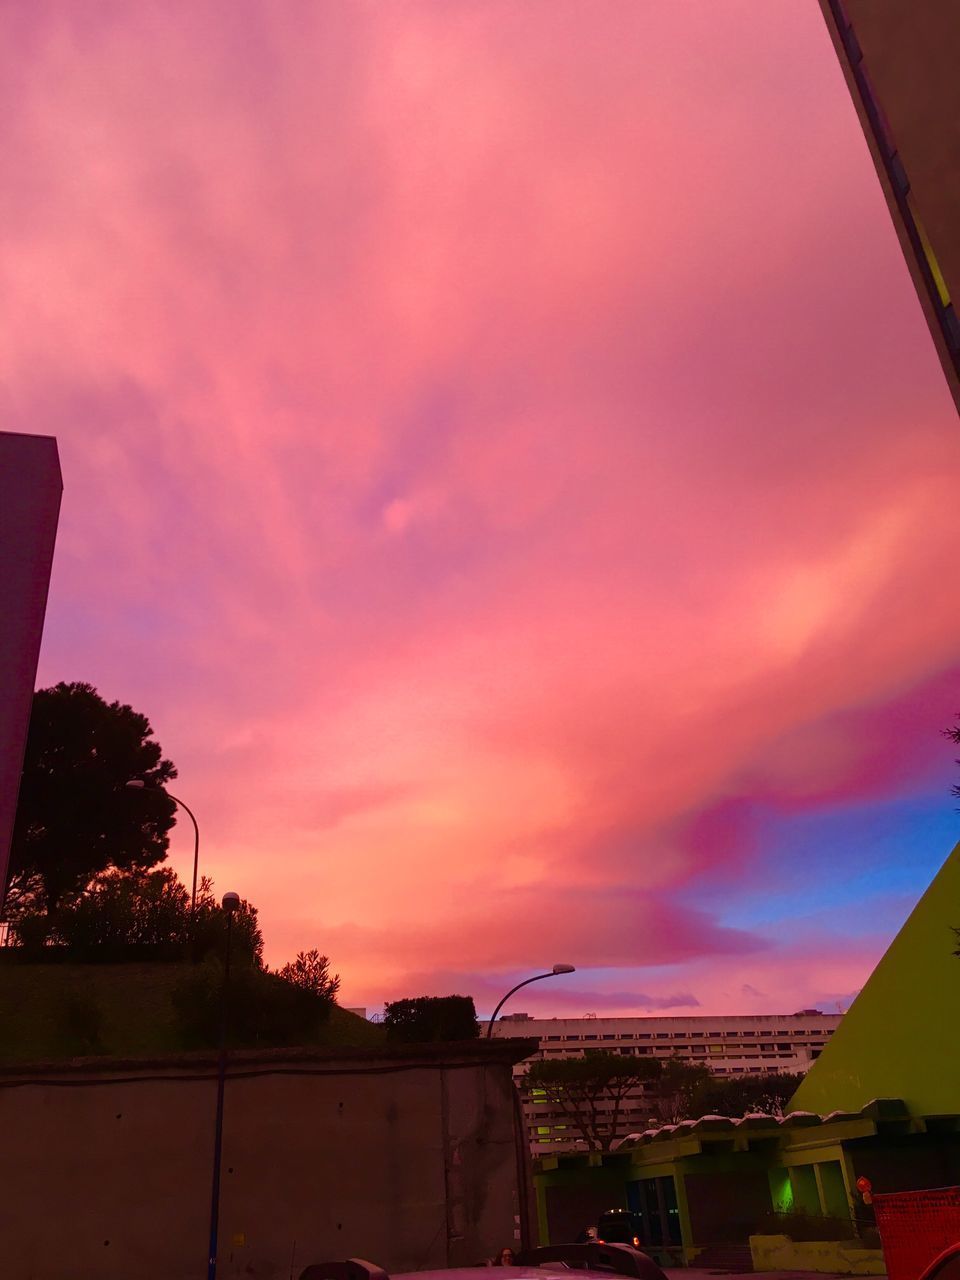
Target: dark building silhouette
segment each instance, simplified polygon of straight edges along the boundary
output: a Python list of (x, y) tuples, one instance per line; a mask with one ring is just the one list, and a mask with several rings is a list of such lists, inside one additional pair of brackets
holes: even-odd
[(888, 205), (954, 400), (960, 411), (960, 318), (956, 310), (960, 296), (960, 3), (956, 0), (820, 0)]
[(45, 612), (62, 488), (57, 446), (53, 438), (0, 432), (0, 909), (6, 887), (10, 846)]

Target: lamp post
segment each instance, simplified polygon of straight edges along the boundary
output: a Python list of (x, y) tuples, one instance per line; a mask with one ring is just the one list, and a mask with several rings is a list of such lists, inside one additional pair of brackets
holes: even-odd
[(226, 919), (226, 936), (224, 974), (221, 996), (221, 1014), (217, 1079), (217, 1092), (208, 1258), (208, 1280), (216, 1280), (219, 1220), (220, 1184), (224, 1103), (227, 1051), (228, 1001), (233, 916), (240, 905), (239, 894), (228, 892), (223, 896), (222, 906)]
[[(192, 811), (184, 802), (164, 788), (160, 788), (176, 805), (184, 810), (190, 818), (194, 829), (194, 849), (192, 895), (191, 900), (191, 914), (195, 914), (196, 907), (198, 876), (199, 832), (197, 821)], [(142, 779), (128, 780), (125, 785), (127, 789), (136, 790), (146, 790), (146, 784)]]
[(535, 975), (520, 982), (504, 995), (494, 1010), (487, 1027), (487, 1038), (492, 1038), (493, 1025), (500, 1010), (505, 1003), (516, 991), (533, 982), (552, 977), (575, 972), (575, 966), (567, 964), (555, 964), (549, 972)]

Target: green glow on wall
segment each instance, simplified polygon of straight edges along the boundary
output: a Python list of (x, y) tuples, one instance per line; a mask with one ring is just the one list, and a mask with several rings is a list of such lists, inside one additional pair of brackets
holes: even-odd
[(775, 1212), (785, 1214), (792, 1213), (794, 1208), (794, 1199), (793, 1190), (788, 1170), (784, 1168), (772, 1168), (768, 1173), (771, 1195), (771, 1202)]

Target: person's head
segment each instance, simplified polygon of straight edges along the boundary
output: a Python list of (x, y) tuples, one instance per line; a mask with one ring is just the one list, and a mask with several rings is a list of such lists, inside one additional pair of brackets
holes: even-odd
[(515, 1255), (513, 1249), (508, 1246), (502, 1249), (499, 1254), (497, 1260), (498, 1264), (502, 1266), (513, 1266), (515, 1263)]

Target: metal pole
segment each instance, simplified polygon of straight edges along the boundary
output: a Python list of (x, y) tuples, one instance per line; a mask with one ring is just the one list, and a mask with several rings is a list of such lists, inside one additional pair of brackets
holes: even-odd
[(186, 811), (192, 822), (195, 834), (191, 907), (191, 914), (194, 915), (196, 911), (196, 906), (198, 879), (199, 837), (199, 828), (194, 814), (186, 804), (167, 790), (166, 794), (181, 808)]
[(229, 986), (232, 931), (232, 911), (226, 914), (227, 930), (225, 964), (221, 1003), (221, 1018), (217, 1081), (217, 1095), (214, 1151), (210, 1219), (210, 1229), (207, 1280), (216, 1280), (217, 1264), (222, 1139), (227, 1048), (228, 995)]
[(487, 1029), (487, 1039), (492, 1037), (493, 1024), (500, 1010), (507, 1000), (517, 991), (524, 986), (535, 981), (559, 975), (551, 972), (537, 975), (523, 981), (510, 990), (500, 1001), (496, 1007), (490, 1020)]

